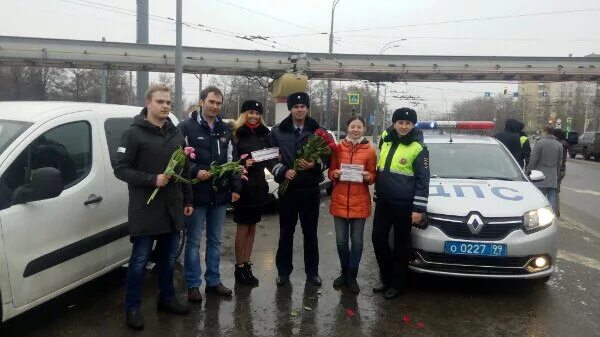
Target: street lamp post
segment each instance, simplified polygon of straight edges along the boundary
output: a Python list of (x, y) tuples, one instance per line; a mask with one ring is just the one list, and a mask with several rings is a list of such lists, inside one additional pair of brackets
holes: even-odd
[(402, 38), (402, 39), (391, 41), (387, 43), (381, 48), (380, 53), (381, 54), (390, 49), (395, 48), (400, 46), (400, 44), (393, 44), (395, 43), (404, 41), (408, 40), (406, 38)]
[[(331, 103), (332, 95), (332, 84), (331, 79), (327, 79), (327, 95), (325, 127), (329, 129), (331, 117), (332, 101)], [(333, 33), (334, 19), (335, 9), (340, 0), (334, 0), (332, 5), (331, 16), (330, 32), (329, 37), (329, 56), (331, 57), (333, 49)]]

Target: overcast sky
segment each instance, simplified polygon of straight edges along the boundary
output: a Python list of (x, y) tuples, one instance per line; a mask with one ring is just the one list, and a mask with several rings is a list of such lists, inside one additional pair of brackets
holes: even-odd
[[(336, 8), (334, 31), (336, 42), (333, 52), (346, 53), (380, 53), (383, 46), (392, 41), (406, 39), (392, 44), (400, 46), (386, 50), (386, 54), (529, 56), (584, 56), (593, 52), (600, 53), (600, 0), (514, 0), (492, 1), (470, 0), (374, 0), (370, 1), (340, 0)], [(183, 44), (188, 46), (317, 52), (327, 52), (329, 27), (332, 1), (316, 0), (293, 1), (275, 0), (183, 0), (183, 21), (192, 24), (202, 24), (213, 32), (187, 28), (183, 32)], [(2, 0), (3, 17), (0, 21), (0, 35), (96, 40), (106, 37), (107, 41), (136, 42), (135, 0)], [(390, 85), (392, 90), (407, 91), (425, 98), (433, 111), (444, 112), (446, 100), (450, 110), (453, 102), (464, 98), (482, 96), (485, 91), (497, 93), (508, 87), (509, 91), (516, 90), (516, 83), (410, 83)], [(175, 18), (175, 0), (150, 0), (150, 44), (175, 44), (175, 24), (169, 18)], [(197, 91), (197, 79), (191, 75), (184, 75), (184, 88), (187, 99), (192, 99)], [(238, 39), (230, 35), (266, 35), (277, 43), (261, 44)], [(388, 94), (388, 102), (394, 108), (410, 103), (394, 100)]]

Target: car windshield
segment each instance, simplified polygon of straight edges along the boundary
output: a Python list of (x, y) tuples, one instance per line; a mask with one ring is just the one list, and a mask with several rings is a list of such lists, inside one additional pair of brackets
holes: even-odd
[(450, 143), (431, 143), (427, 144), (430, 155), (430, 173), (432, 178), (484, 179), (489, 180), (500, 180), (523, 181), (523, 177), (519, 167), (510, 156), (506, 150), (497, 144), (472, 144)]
[(29, 127), (30, 123), (23, 122), (19, 121), (0, 120), (0, 154), (2, 154), (7, 147), (28, 127)]
[(583, 141), (592, 141), (594, 137), (595, 132), (587, 132), (582, 135), (580, 140)]

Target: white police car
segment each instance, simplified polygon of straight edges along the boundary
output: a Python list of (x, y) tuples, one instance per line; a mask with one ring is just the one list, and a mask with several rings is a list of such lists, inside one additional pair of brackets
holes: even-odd
[(507, 149), (495, 138), (478, 136), (440, 134), (435, 135), (425, 134), (425, 141), (429, 149), (431, 178), (427, 217), (423, 224), (414, 227), (412, 232), (413, 254), (409, 268), (416, 272), (463, 277), (535, 279), (544, 282), (548, 280), (555, 269), (557, 250), (557, 226), (549, 202), (531, 182), (544, 179), (542, 172), (534, 171), (527, 177)]

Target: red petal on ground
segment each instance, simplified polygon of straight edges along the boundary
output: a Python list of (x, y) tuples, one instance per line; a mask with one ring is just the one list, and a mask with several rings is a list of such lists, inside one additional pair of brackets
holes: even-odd
[(411, 320), (409, 315), (405, 314), (404, 316), (403, 314), (402, 321), (406, 324), (410, 324)]
[(423, 322), (419, 321), (416, 326), (418, 327), (416, 328), (424, 328), (425, 326), (425, 324)]
[(348, 317), (352, 318), (353, 317), (355, 316), (355, 312), (350, 308), (348, 308), (346, 312)]

